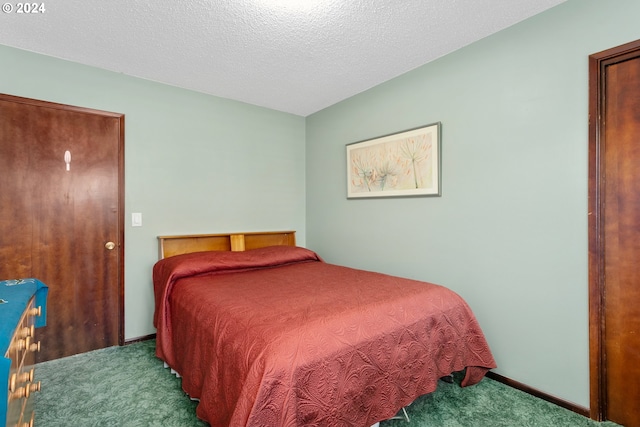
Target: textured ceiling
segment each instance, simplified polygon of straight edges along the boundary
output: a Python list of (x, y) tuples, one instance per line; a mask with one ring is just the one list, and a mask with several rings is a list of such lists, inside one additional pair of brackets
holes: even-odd
[(299, 115), (306, 116), (399, 75), (561, 3), (566, 0), (214, 0), (44, 0), (44, 13), (17, 14), (18, 3), (4, 3), (14, 7), (10, 13), (0, 13), (0, 44), (11, 46), (109, 70)]

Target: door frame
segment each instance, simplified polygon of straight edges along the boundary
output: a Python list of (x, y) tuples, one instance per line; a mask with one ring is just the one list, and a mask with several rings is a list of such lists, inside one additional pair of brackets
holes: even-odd
[(118, 142), (118, 198), (117, 235), (118, 242), (117, 247), (117, 257), (118, 315), (118, 345), (125, 345), (124, 332), (124, 223), (124, 139), (125, 135), (124, 126), (124, 114), (52, 102), (22, 97), (0, 93), (0, 100), (17, 103), (27, 104), (33, 106), (101, 116), (114, 118), (118, 120), (119, 129)]
[(589, 278), (589, 348), (590, 370), (590, 418), (600, 421), (607, 419), (607, 387), (605, 361), (605, 329), (604, 294), (605, 290), (604, 263), (605, 258), (604, 211), (605, 168), (604, 153), (606, 142), (604, 137), (605, 125), (603, 121), (605, 116), (604, 106), (606, 77), (605, 73), (607, 66), (624, 61), (640, 54), (640, 40), (632, 42), (597, 53), (589, 55), (589, 146), (588, 161), (589, 165), (588, 192), (588, 238), (589, 258), (588, 262)]

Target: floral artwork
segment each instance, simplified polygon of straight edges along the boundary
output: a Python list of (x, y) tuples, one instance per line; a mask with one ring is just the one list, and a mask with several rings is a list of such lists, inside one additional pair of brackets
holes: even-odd
[(431, 125), (365, 141), (347, 145), (348, 198), (429, 195), (440, 196), (440, 122)]

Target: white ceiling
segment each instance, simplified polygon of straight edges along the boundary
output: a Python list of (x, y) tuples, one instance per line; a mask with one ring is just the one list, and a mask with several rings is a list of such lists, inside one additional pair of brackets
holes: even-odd
[(4, 3), (15, 6), (10, 13), (0, 12), (0, 44), (11, 46), (121, 73), (303, 116), (308, 115), (406, 72), (563, 2), (564, 0), (184, 0), (43, 0), (45, 11), (37, 14), (19, 14), (16, 9), (17, 3)]

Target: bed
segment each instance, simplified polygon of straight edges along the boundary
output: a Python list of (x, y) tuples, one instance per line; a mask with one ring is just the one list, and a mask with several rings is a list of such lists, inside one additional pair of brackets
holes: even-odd
[(197, 416), (213, 426), (369, 426), (391, 417), (418, 397), (434, 391), (439, 378), (464, 370), (463, 387), (475, 384), (496, 364), (475, 316), (462, 298), (447, 288), (433, 284), (330, 264), (323, 261), (315, 252), (295, 245), (295, 232), (279, 232), (176, 236), (159, 236), (160, 259), (153, 267), (155, 303), (154, 324), (157, 329), (156, 355), (181, 376), (183, 391), (198, 401)]

